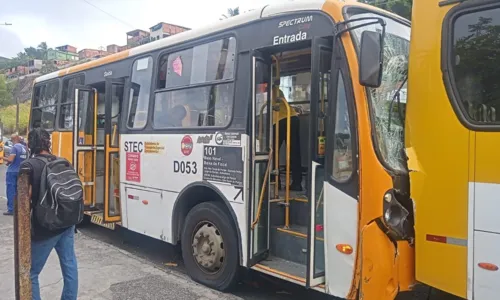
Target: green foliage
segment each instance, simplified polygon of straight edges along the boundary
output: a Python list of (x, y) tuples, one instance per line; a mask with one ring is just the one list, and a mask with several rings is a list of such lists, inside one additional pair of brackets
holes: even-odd
[[(16, 125), (16, 105), (11, 105), (0, 109), (0, 119), (3, 124), (4, 130), (4, 134), (14, 133)], [(19, 134), (26, 134), (29, 120), (29, 115), (31, 102), (27, 101), (19, 105)]]
[(15, 67), (26, 64), (29, 60), (34, 59), (46, 60), (48, 47), (46, 42), (41, 42), (36, 48), (32, 47), (24, 48), (24, 52), (19, 52), (16, 57), (13, 57), (12, 59), (0, 61), (0, 69), (10, 68)]
[(413, 0), (360, 0), (360, 2), (375, 6), (385, 10), (388, 10), (409, 20), (411, 20), (412, 4)]
[(12, 95), (9, 92), (7, 88), (6, 78), (4, 75), (0, 75), (0, 106), (5, 106), (7, 102), (8, 103), (11, 102)]

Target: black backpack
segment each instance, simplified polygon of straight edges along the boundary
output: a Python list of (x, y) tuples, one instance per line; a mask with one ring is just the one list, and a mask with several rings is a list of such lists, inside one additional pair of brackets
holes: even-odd
[(68, 228), (79, 223), (83, 220), (84, 211), (83, 187), (79, 177), (70, 163), (66, 159), (59, 157), (51, 157), (37, 156), (32, 158), (41, 161), (45, 163), (41, 176), (38, 204), (35, 210), (35, 218), (40, 225), (52, 231)]

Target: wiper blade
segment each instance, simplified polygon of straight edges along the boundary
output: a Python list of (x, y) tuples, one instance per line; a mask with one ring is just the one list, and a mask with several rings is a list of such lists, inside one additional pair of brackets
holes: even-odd
[(440, 2), (439, 3), (439, 7), (442, 7), (455, 4), (460, 3), (467, 1), (469, 0), (445, 0)]

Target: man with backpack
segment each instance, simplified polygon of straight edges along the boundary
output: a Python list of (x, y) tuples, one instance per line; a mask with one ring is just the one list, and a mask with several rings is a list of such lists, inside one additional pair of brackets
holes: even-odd
[(64, 284), (61, 300), (76, 300), (78, 292), (78, 276), (77, 261), (74, 248), (75, 225), (81, 222), (83, 218), (83, 190), (81, 181), (72, 166), (66, 159), (54, 156), (50, 152), (51, 145), (49, 133), (43, 129), (37, 128), (28, 134), (28, 144), (33, 156), (22, 163), (21, 170), (29, 172), (30, 193), (32, 212), (32, 231), (31, 254), (32, 258), (31, 275), (33, 300), (40, 300), (40, 290), (38, 277), (42, 270), (53, 248), (58, 253)]
[(28, 154), (26, 147), (21, 144), (20, 136), (16, 134), (12, 134), (11, 140), (14, 144), (12, 148), (9, 156), (5, 159), (8, 166), (6, 176), (7, 208), (7, 212), (4, 212), (4, 215), (13, 215), (14, 204), (14, 200), (17, 193), (17, 183), (19, 168), (22, 162), (27, 158)]

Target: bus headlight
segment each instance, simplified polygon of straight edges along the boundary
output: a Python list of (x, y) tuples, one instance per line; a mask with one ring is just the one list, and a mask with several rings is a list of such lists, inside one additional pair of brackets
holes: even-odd
[(394, 194), (393, 191), (388, 191), (384, 196), (384, 209), (383, 220), (382, 222), (386, 232), (390, 237), (396, 240), (401, 240), (406, 239), (409, 237), (411, 230), (411, 225), (408, 221), (409, 212), (404, 206), (399, 203)]

